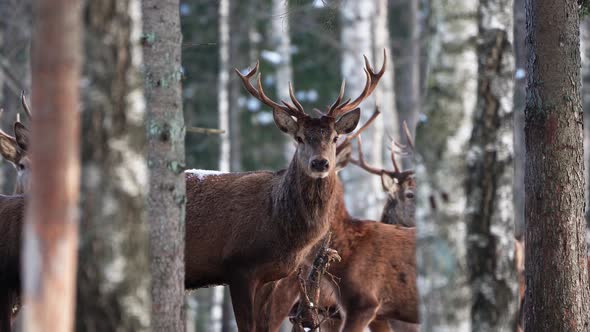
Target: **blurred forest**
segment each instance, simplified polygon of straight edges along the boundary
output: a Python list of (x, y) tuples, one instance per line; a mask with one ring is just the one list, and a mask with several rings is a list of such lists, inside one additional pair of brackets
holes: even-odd
[[(378, 167), (390, 168), (391, 139), (407, 144), (401, 128), (406, 120), (413, 136), (421, 125), (424, 135), (415, 137), (417, 146), (427, 146), (423, 161), (426, 165), (450, 158), (467, 158), (463, 151), (471, 137), (472, 124), (465, 122), (473, 110), (461, 113), (463, 109), (477, 109), (478, 51), (482, 41), (476, 35), (483, 22), (476, 21), (477, 5), (469, 1), (391, 0), (233, 0), (181, 0), (179, 9), (182, 29), (182, 95), (186, 136), (186, 168), (228, 171), (277, 170), (285, 167), (293, 154), (295, 144), (274, 126), (272, 111), (245, 92), (233, 68), (243, 72), (259, 62), (266, 94), (274, 100), (288, 99), (288, 83), (293, 84), (297, 98), (306, 110), (328, 107), (337, 97), (342, 79), (347, 79), (347, 96), (363, 88), (362, 55), (366, 55), (375, 67), (383, 62), (383, 48), (388, 50), (389, 70), (373, 97), (363, 103), (362, 124), (379, 105), (382, 115), (378, 122), (363, 135), (365, 153), (370, 163)], [(505, 112), (514, 119), (514, 145), (507, 148), (507, 163), (514, 163), (513, 188), (514, 216), (508, 229), (521, 239), (524, 231), (524, 167), (525, 163), (524, 120), (526, 72), (524, 0), (514, 0), (506, 14), (510, 23), (505, 26), (514, 33), (507, 43), (511, 43), (508, 94), (511, 108)], [(2, 0), (0, 4), (0, 105), (7, 110), (19, 109), (21, 91), (31, 92), (30, 54), (31, 50), (32, 0)], [(190, 292), (186, 298), (187, 331), (237, 332), (233, 317), (229, 293), (225, 287), (211, 287)], [(342, 177), (346, 190), (347, 207), (353, 216), (378, 220), (386, 197), (378, 178), (352, 166), (343, 171)], [(582, 93), (585, 118), (584, 134), (586, 174), (587, 180), (590, 158), (590, 19), (581, 23)], [(11, 193), (14, 186), (14, 168), (0, 159), (0, 187), (3, 193)], [(0, 121), (0, 128), (9, 128), (16, 118), (16, 112), (5, 112)], [(444, 151), (436, 145), (454, 138), (456, 151)], [(410, 168), (415, 166), (411, 158), (404, 158), (403, 167)], [(206, 129), (223, 129), (225, 134), (207, 133)], [(460, 73), (453, 76), (451, 69)]]

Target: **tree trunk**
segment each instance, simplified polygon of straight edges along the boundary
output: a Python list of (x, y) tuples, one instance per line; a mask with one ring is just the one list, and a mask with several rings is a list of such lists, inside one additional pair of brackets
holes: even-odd
[[(399, 137), (399, 130), (398, 113), (396, 105), (394, 67), (394, 57), (391, 51), (390, 42), (390, 36), (388, 18), (388, 0), (374, 0), (376, 8), (372, 29), (373, 33), (373, 58), (371, 59), (374, 66), (379, 66), (383, 60), (383, 50), (385, 49), (389, 52), (388, 63), (385, 73), (375, 91), (375, 97), (376, 105), (380, 107), (383, 119), (377, 127), (375, 123), (371, 126), (376, 131), (373, 135), (381, 140), (381, 144), (389, 147), (391, 143), (388, 138), (392, 137), (398, 139)], [(382, 145), (381, 145), (382, 158), (387, 160), (391, 152)]]
[(524, 222), (525, 199), (524, 180), (525, 158), (524, 121), (524, 114), (526, 91), (526, 57), (525, 42), (526, 26), (525, 0), (514, 0), (514, 28), (513, 32), (514, 36), (515, 73), (514, 78), (514, 145), (514, 187), (513, 191), (514, 199), (515, 232), (516, 236), (520, 238), (524, 233)]
[[(363, 65), (363, 54), (369, 59), (374, 59), (373, 50), (373, 32), (374, 20), (377, 11), (376, 0), (369, 1), (343, 1), (340, 6), (341, 24), (342, 28), (341, 33), (342, 59), (341, 65), (343, 78), (346, 82), (345, 96), (353, 98), (357, 97), (364, 87), (366, 78), (362, 69)], [(355, 167), (350, 167), (341, 172), (346, 185), (356, 189), (346, 193), (346, 205), (352, 215), (360, 216), (377, 220), (382, 206), (381, 184), (379, 178)], [(383, 160), (383, 146), (382, 142), (384, 130), (382, 121), (377, 121), (364, 132), (363, 141), (367, 147), (365, 152), (367, 161), (377, 167), (381, 167)], [(375, 103), (375, 96), (370, 96), (361, 105), (362, 112), (361, 123), (365, 122), (370, 116)], [(372, 62), (377, 66), (381, 64)]]
[[(80, 264), (78, 276), (77, 331), (145, 331), (149, 329), (151, 312), (150, 295), (150, 270), (148, 256), (148, 227), (145, 203), (148, 186), (148, 169), (144, 156), (146, 135), (144, 119), (145, 108), (140, 71), (142, 59), (140, 40), (141, 34), (141, 3), (136, 0), (97, 0), (87, 2), (85, 8), (86, 26), (85, 75), (91, 86), (86, 92), (82, 117), (83, 138), (82, 153), (83, 167), (82, 180)], [(146, 42), (151, 37), (146, 35)]]
[(419, 276), (420, 310), (421, 327), (423, 331), (471, 331), (471, 298), (466, 247), (466, 230), (467, 220), (465, 212), (467, 196), (465, 184), (467, 173), (465, 152), (471, 132), (477, 84), (477, 60), (472, 41), (477, 34), (477, 2), (447, 0), (431, 3), (432, 37), (430, 59), (431, 72), (428, 81), (426, 99), (424, 103), (424, 121), (418, 126), (416, 136), (417, 157), (416, 177), (419, 182), (417, 186), (417, 259)]
[(182, 37), (180, 29), (179, 1), (142, 0), (144, 66), (146, 103), (147, 107), (148, 159), (150, 174), (150, 190), (147, 203), (150, 229), (150, 261), (152, 281), (152, 329), (159, 331), (183, 331), (185, 327), (184, 308), (184, 240), (185, 236), (184, 225), (186, 196), (184, 171), (185, 165), (185, 151), (184, 147), (185, 129), (182, 107), (181, 86), (182, 71), (181, 64), (181, 49)]
[[(420, 38), (419, 5), (420, 0), (407, 0), (403, 7), (404, 11), (401, 23), (407, 34), (401, 41), (400, 54), (397, 63), (399, 67), (400, 79), (397, 81), (402, 83), (396, 88), (399, 93), (397, 98), (399, 109), (398, 111), (400, 124), (406, 121), (412, 133), (414, 132), (420, 107), (420, 97), (421, 93), (420, 78), (421, 65)], [(401, 141), (405, 142), (405, 135)]]
[(582, 104), (584, 115), (584, 155), (585, 179), (586, 183), (585, 190), (585, 204), (586, 208), (585, 215), (587, 223), (590, 219), (590, 167), (590, 21), (587, 17), (581, 24), (580, 30), (581, 36), (581, 51), (582, 73)]
[(526, 164), (525, 175), (526, 203), (525, 209), (526, 223), (525, 239), (526, 243), (526, 281), (527, 285), (525, 331), (587, 331), (590, 324), (590, 313), (584, 213), (583, 126), (580, 90), (579, 8), (577, 0), (551, 1), (535, 1), (527, 0), (526, 5), (527, 47), (528, 55), (527, 70), (528, 74), (525, 116)]
[(467, 245), (471, 287), (473, 296), (471, 305), (472, 331), (513, 331), (518, 301), (518, 286), (514, 258), (513, 181), (513, 137), (512, 132), (513, 114), (513, 86), (514, 60), (512, 50), (513, 19), (512, 14), (513, 5), (512, 0), (480, 0), (478, 14), (479, 33), (478, 38), (478, 98), (473, 120), (472, 134), (467, 154), (468, 177), (466, 187), (467, 201), (466, 214), (468, 237)]
[(50, 326), (52, 331), (72, 331), (74, 315), (76, 264), (78, 240), (77, 206), (79, 195), (80, 165), (79, 156), (79, 85), (81, 65), (81, 2), (74, 0), (46, 1), (37, 1), (34, 10), (35, 22), (33, 34), (32, 70), (34, 74), (32, 102), (35, 113), (32, 124), (31, 154), (32, 170), (32, 187), (25, 226), (23, 263), (24, 269), (24, 299), (27, 306), (25, 325), (26, 331), (45, 331)]
[(230, 42), (230, 0), (220, 0), (219, 5), (219, 63), (218, 86), (218, 99), (219, 129), (226, 131), (221, 136), (220, 159), (219, 166), (219, 170), (223, 172), (230, 172), (230, 129), (229, 112), (230, 108), (229, 91), (230, 84), (229, 80)]

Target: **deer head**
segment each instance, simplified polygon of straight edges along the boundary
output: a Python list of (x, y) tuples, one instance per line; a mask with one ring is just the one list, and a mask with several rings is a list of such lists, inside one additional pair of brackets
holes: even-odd
[(380, 176), (383, 189), (388, 194), (386, 206), (384, 208), (381, 221), (390, 224), (400, 224), (407, 227), (411, 227), (415, 226), (415, 195), (416, 183), (414, 175), (414, 170), (401, 170), (396, 160), (396, 155), (405, 156), (413, 154), (414, 148), (410, 133), (406, 123), (403, 123), (404, 131), (408, 141), (406, 146), (392, 140), (392, 145), (391, 158), (394, 169), (393, 171), (374, 167), (367, 164), (364, 158), (362, 150), (362, 141), (360, 135), (357, 141), (359, 158), (356, 160), (351, 158), (350, 161), (370, 173)]
[[(20, 194), (26, 192), (30, 187), (29, 181), (30, 175), (30, 166), (31, 164), (28, 156), (29, 140), (30, 133), (26, 127), (18, 120), (13, 125), (14, 137), (0, 130), (0, 155), (8, 161), (13, 164), (17, 172), (17, 178), (16, 182), (15, 193)], [(26, 115), (30, 118), (31, 114), (23, 92), (21, 95), (21, 102)]]
[(379, 72), (375, 72), (365, 56), (366, 83), (362, 93), (353, 101), (349, 100), (343, 101), (345, 82), (343, 81), (338, 98), (328, 109), (326, 113), (321, 113), (320, 118), (313, 118), (306, 113), (294, 94), (293, 87), (289, 83), (289, 90), (291, 103), (284, 101), (280, 103), (275, 102), (265, 95), (261, 82), (261, 75), (258, 75), (257, 87), (252, 86), (250, 79), (258, 72), (259, 66), (258, 62), (250, 72), (243, 74), (236, 69), (238, 75), (249, 93), (266, 105), (272, 108), (275, 125), (294, 139), (297, 143), (297, 149), (295, 155), (295, 159), (299, 167), (309, 176), (313, 178), (325, 178), (336, 169), (336, 152), (338, 137), (352, 132), (356, 127), (360, 118), (360, 103), (372, 93), (385, 72), (386, 64), (386, 54), (384, 50), (384, 63)]

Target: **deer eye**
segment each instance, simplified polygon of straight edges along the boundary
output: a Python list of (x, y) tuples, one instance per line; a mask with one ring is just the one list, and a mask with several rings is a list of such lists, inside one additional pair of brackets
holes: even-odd
[(18, 168), (21, 172), (22, 171), (25, 169), (25, 165), (21, 163), (18, 164)]
[(301, 137), (297, 136), (295, 138), (298, 143), (303, 144), (303, 139)]
[(335, 136), (333, 140), (334, 144), (335, 143), (338, 141), (339, 137), (337, 136)]

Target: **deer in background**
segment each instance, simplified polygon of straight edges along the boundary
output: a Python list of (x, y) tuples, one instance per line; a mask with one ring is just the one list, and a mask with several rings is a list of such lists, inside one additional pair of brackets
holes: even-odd
[[(368, 326), (373, 331), (390, 331), (387, 320), (396, 319), (411, 323), (418, 323), (418, 304), (416, 284), (415, 253), (415, 230), (397, 225), (390, 225), (374, 221), (356, 219), (349, 215), (344, 204), (344, 196), (341, 182), (337, 180), (337, 198), (336, 212), (331, 222), (332, 240), (330, 247), (336, 250), (342, 258), (341, 262), (335, 262), (330, 265), (328, 272), (340, 280), (337, 288), (328, 280), (322, 284), (323, 297), (319, 304), (323, 307), (340, 307), (340, 317), (344, 326), (338, 326), (338, 322), (332, 322), (328, 330), (362, 331)], [(265, 286), (256, 304), (261, 314), (258, 320), (264, 331), (277, 331), (283, 319), (289, 312), (299, 295), (299, 289), (296, 273), (288, 277)], [(350, 154), (350, 150), (345, 145), (339, 148), (340, 153)], [(347, 159), (339, 155), (337, 159)], [(327, 329), (322, 324), (322, 331)], [(335, 312), (332, 308), (327, 312)]]
[(264, 104), (272, 108), (274, 121), (278, 128), (292, 137), (297, 143), (297, 149), (287, 169), (277, 172), (263, 171), (244, 173), (228, 173), (205, 176), (187, 173), (186, 236), (186, 288), (191, 289), (217, 284), (228, 284), (238, 327), (241, 332), (256, 330), (253, 306), (257, 291), (265, 283), (283, 278), (293, 272), (307, 255), (312, 246), (325, 235), (337, 210), (338, 198), (338, 182), (335, 169), (337, 137), (354, 131), (360, 117), (359, 104), (372, 93), (385, 71), (386, 57), (385, 51), (383, 67), (376, 73), (365, 57), (366, 84), (360, 95), (354, 100), (342, 101), (343, 92), (331, 106), (326, 114), (319, 118), (311, 118), (296, 99), (291, 86), (290, 91), (291, 102), (276, 103), (266, 96), (262, 88), (260, 75), (255, 88), (249, 80), (258, 72), (258, 64), (244, 76), (236, 70), (247, 91)]
[[(12, 323), (19, 309), (21, 284), (21, 254), (21, 242), (25, 208), (25, 198), (21, 195), (8, 196), (0, 195), (0, 234), (2, 234), (2, 241), (0, 241), (0, 331), (10, 331)], [(27, 155), (28, 141), (28, 131), (18, 120), (14, 125), (15, 136), (14, 137), (0, 130), (0, 154), (14, 165), (17, 170), (16, 193), (22, 193), (28, 189), (29, 164)], [(21, 98), (26, 114), (30, 116), (30, 112), (23, 93)]]
[[(14, 137), (0, 130), (0, 154), (3, 158), (11, 163), (14, 167), (17, 173), (15, 190), (14, 191), (15, 194), (22, 194), (28, 191), (30, 187), (29, 181), (30, 175), (30, 161), (27, 152), (29, 145), (29, 130), (18, 120), (14, 124), (13, 128), (14, 132)], [(24, 93), (21, 93), (21, 103), (24, 111), (28, 118), (31, 119), (31, 113), (25, 97)]]

